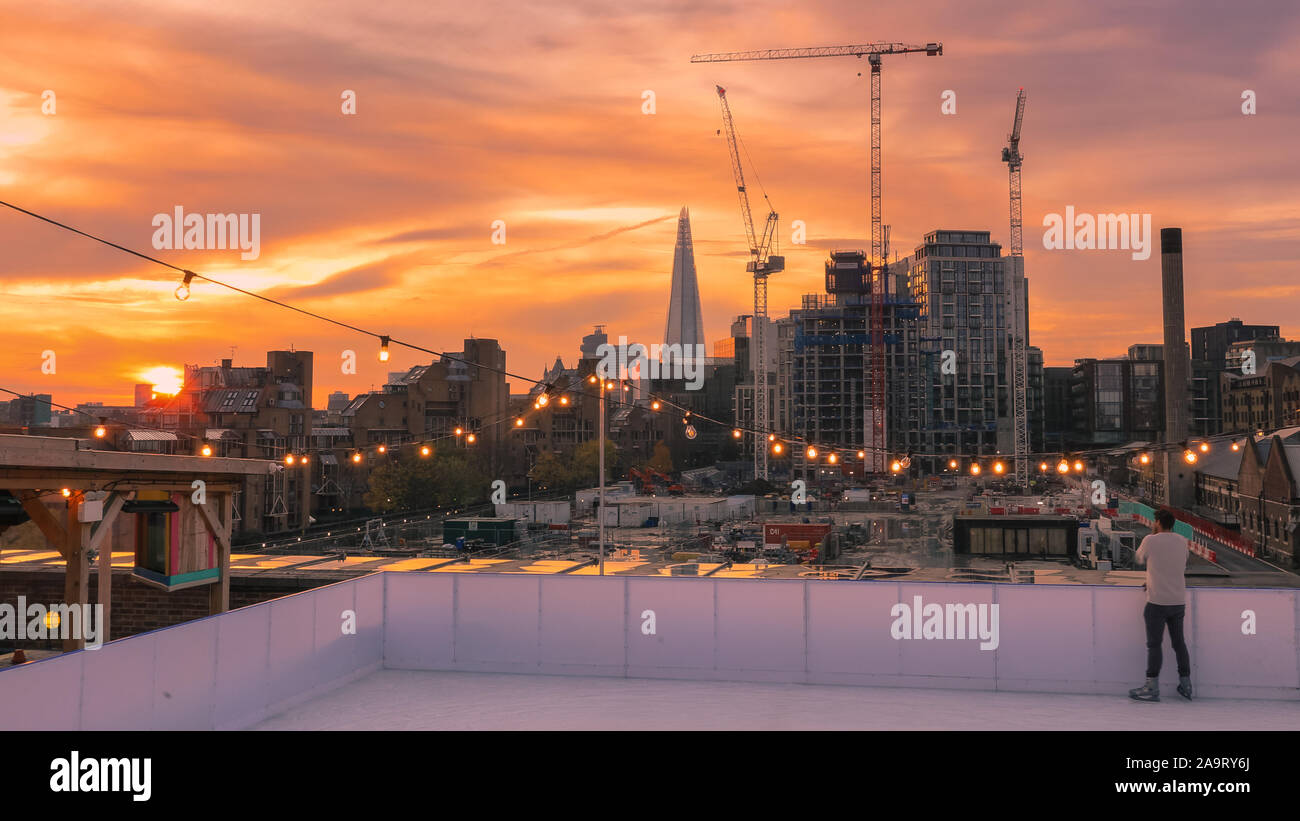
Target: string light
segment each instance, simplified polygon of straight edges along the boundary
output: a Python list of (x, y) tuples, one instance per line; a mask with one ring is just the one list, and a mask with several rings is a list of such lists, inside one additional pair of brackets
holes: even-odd
[(1197, 460), (1197, 455), (1194, 451), (1190, 449), (1186, 449), (1183, 455), (1185, 461), (1189, 464), (1194, 464)]
[(836, 464), (838, 461), (838, 455), (833, 452), (828, 455), (827, 460), (829, 464)]
[(60, 490), (62, 497), (67, 498), (71, 496), (72, 492), (70, 488), (65, 487)]
[(772, 449), (773, 453), (779, 455), (783, 452), (783, 445), (779, 442), (773, 443)]
[(210, 445), (205, 445), (201, 449), (200, 453), (204, 457), (210, 457), (212, 454), (212, 449)]
[(389, 349), (390, 337), (382, 335), (380, 337), (381, 345), (379, 353), (379, 361), (386, 362), (389, 360)]
[(770, 434), (768, 435), (768, 439), (771, 443), (772, 442), (776, 441), (776, 437), (775, 434)]
[(1065, 474), (1069, 472), (1070, 466), (1068, 462), (1064, 458), (1057, 464), (1057, 472), (1060, 474)]
[(692, 425), (688, 424), (685, 429), (685, 434), (688, 439), (693, 440), (696, 438), (697, 434), (696, 428)]
[(539, 408), (544, 407), (549, 403), (549, 396), (544, 392), (539, 395), (536, 405), (537, 404)]
[(515, 427), (522, 427), (524, 424), (524, 420), (521, 416), (515, 419)]
[(179, 301), (184, 301), (188, 299), (190, 295), (190, 285), (195, 275), (193, 272), (185, 271), (182, 284), (176, 288), (174, 292), (175, 298)]
[(431, 448), (427, 445), (423, 445), (420, 449), (420, 455), (423, 457), (428, 457), (431, 452)]
[(738, 428), (732, 430), (732, 434), (734, 439), (741, 439), (744, 433)]
[(1150, 455), (1144, 452), (1139, 457), (1139, 462), (1144, 465), (1150, 464)]
[(284, 458), (284, 462), (286, 466), (291, 466), (295, 464), (295, 456), (291, 453), (287, 453)]
[(1049, 466), (1047, 462), (1041, 462), (1039, 466), (1040, 472), (1046, 472), (1049, 470)]
[(569, 399), (567, 395), (563, 395), (559, 399), (560, 404), (566, 406), (569, 404)]
[(1084, 463), (1081, 461), (1075, 461), (1074, 468), (1075, 472), (1082, 472), (1085, 467)]
[(973, 462), (970, 467), (970, 471), (972, 475), (980, 475), (981, 469), (978, 463)]
[(658, 400), (654, 400), (651, 404), (651, 408), (656, 411), (660, 410), (661, 404)]
[(890, 467), (892, 472), (897, 473), (901, 472), (902, 468), (901, 462), (897, 460), (892, 462)]
[[(373, 336), (382, 336), (374, 332), (250, 291), (210, 278), (142, 253), (1, 200), (2, 205), (71, 232), (77, 233), (87, 238), (184, 274), (183, 283), (175, 290), (176, 299), (183, 301), (189, 297), (189, 286), (195, 277), (255, 299), (325, 322), (356, 332)], [(460, 358), (428, 349), (409, 343), (399, 341), (396, 344), (426, 353), (444, 360), (476, 365)], [(537, 380), (500, 369), (477, 365), (481, 368), (539, 385), (544, 384)], [(598, 378), (593, 374), (588, 379), (593, 384), (597, 384)], [(708, 421), (720, 424), (719, 420), (703, 417)], [(1263, 437), (1263, 431), (1259, 431), (1257, 435)], [(1208, 452), (1208, 447), (1204, 447), (1202, 452)], [(392, 340), (384, 335), (381, 339)], [(771, 436), (769, 441), (775, 441), (775, 437)]]
[(101, 417), (101, 422), (94, 430), (94, 436), (97, 438), (103, 438), (106, 436), (107, 430), (103, 423), (104, 421)]
[(588, 377), (588, 382), (591, 384), (596, 384), (598, 380), (596, 375), (593, 374)]
[(1005, 469), (1004, 463), (1000, 461), (996, 461), (993, 466), (993, 469), (996, 474), (1000, 474), (1004, 473)]
[(377, 449), (378, 453), (382, 454), (386, 453), (386, 445), (380, 444)]
[(808, 459), (816, 459), (818, 454), (814, 446), (809, 446), (806, 451), (806, 455)]
[(1210, 444), (1207, 442), (1200, 443), (1199, 448), (1202, 453), (1206, 453), (1210, 451)]
[(460, 427), (456, 427), (454, 430), (454, 435), (459, 436), (463, 435), (463, 429)]
[(959, 463), (957, 459), (949, 459), (949, 468), (955, 470), (959, 468)]
[(305, 453), (301, 458), (300, 460), (301, 464), (305, 465), (309, 463), (309, 458)]
[(858, 458), (864, 460), (866, 459), (866, 454), (865, 450), (859, 450), (858, 453)]
[(1231, 445), (1231, 449), (1235, 452), (1240, 450), (1240, 446), (1238, 442), (1233, 442)]
[(468, 444), (474, 444), (477, 440), (476, 435), (472, 433), (469, 433), (466, 438)]

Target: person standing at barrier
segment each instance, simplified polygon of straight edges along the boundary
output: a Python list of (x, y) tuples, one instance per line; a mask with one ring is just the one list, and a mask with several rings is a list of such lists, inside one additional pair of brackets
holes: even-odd
[(1177, 662), (1179, 677), (1178, 693), (1188, 700), (1192, 699), (1189, 653), (1185, 642), (1183, 629), (1186, 607), (1185, 571), (1189, 552), (1187, 539), (1173, 532), (1175, 520), (1170, 512), (1162, 510), (1155, 514), (1154, 532), (1144, 538), (1136, 553), (1137, 563), (1147, 567), (1146, 593), (1147, 601), (1144, 611), (1147, 651), (1146, 684), (1129, 691), (1130, 698), (1141, 701), (1159, 701), (1158, 677), (1161, 669), (1163, 635), (1167, 624)]

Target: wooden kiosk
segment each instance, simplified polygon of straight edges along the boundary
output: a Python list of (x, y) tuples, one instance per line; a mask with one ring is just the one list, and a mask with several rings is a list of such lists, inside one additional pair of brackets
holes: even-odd
[[(94, 450), (88, 440), (0, 434), (0, 494), (8, 500), (6, 519), (0, 526), (15, 524), (17, 518), (30, 518), (65, 561), (65, 603), (88, 604), (90, 555), (98, 554), (98, 603), (103, 605), (104, 640), (108, 641), (112, 566), (110, 545), (114, 522), (122, 515), (137, 515), (134, 574), (143, 581), (169, 591), (210, 584), (209, 612), (215, 614), (229, 609), (230, 540), (234, 495), (250, 476), (268, 476), (276, 464), (263, 460), (155, 454)], [(67, 513), (61, 517), (51, 512), (46, 500), (63, 500)], [(64, 651), (82, 649), (83, 639), (63, 639)]]

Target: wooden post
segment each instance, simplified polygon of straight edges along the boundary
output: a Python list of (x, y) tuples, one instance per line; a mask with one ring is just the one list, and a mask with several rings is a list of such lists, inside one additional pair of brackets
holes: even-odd
[(110, 640), (112, 577), (112, 528), (125, 500), (121, 494), (114, 494), (95, 533), (90, 542), (92, 549), (99, 549), (98, 568), (98, 601), (102, 609), (99, 627), (101, 643), (106, 643)]
[[(84, 498), (84, 492), (77, 492), (67, 499), (66, 535), (65, 602), (69, 605), (79, 605), (88, 603), (89, 568), (86, 558), (85, 546), (90, 540), (90, 524), (82, 525), (78, 520), (78, 511)], [(84, 648), (84, 637), (68, 637), (63, 640), (63, 650), (67, 652)]]
[(213, 537), (217, 548), (218, 581), (209, 587), (209, 613), (214, 614), (229, 611), (230, 585), (230, 568), (231, 538), (233, 514), (233, 492), (227, 491), (219, 494), (222, 512), (219, 519), (213, 516), (206, 505), (199, 506), (199, 513)]

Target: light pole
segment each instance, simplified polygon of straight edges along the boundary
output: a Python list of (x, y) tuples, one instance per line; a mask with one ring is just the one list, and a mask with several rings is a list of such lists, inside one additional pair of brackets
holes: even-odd
[(606, 383), (604, 379), (599, 380), (598, 425), (598, 455), (599, 469), (598, 508), (597, 512), (598, 522), (599, 575), (604, 576), (605, 534), (604, 516), (605, 504), (605, 399)]

